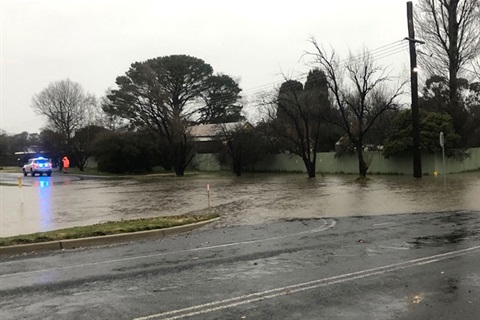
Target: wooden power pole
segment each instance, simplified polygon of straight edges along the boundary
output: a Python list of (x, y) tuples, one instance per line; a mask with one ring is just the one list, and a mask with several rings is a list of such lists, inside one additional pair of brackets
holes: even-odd
[(418, 81), (417, 68), (416, 43), (423, 43), (423, 42), (415, 39), (413, 15), (413, 6), (411, 1), (407, 1), (408, 38), (409, 44), (411, 75), (411, 106), (412, 120), (413, 142), (413, 169), (415, 178), (421, 178), (422, 176), (421, 154), (420, 143), (420, 124), (419, 117), (418, 94)]

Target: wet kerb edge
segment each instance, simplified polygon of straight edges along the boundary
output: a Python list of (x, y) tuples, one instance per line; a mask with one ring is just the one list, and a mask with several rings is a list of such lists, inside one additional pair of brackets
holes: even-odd
[(199, 228), (207, 224), (218, 220), (219, 218), (187, 225), (169, 228), (128, 233), (76, 239), (70, 239), (30, 244), (26, 244), (0, 247), (0, 255), (9, 255), (45, 251), (50, 251), (66, 249), (73, 249), (83, 247), (87, 247), (105, 245), (140, 240), (154, 239), (189, 231)]

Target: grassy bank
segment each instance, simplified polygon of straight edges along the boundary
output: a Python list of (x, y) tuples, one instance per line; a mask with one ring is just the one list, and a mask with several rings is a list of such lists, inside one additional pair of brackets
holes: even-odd
[(190, 224), (198, 222), (210, 220), (218, 217), (218, 214), (208, 214), (206, 215), (190, 215), (172, 216), (131, 220), (115, 221), (102, 223), (89, 226), (76, 227), (51, 231), (0, 238), (0, 246), (7, 246), (19, 244), (23, 244), (36, 243), (69, 239), (76, 239), (90, 237), (142, 231), (159, 229)]

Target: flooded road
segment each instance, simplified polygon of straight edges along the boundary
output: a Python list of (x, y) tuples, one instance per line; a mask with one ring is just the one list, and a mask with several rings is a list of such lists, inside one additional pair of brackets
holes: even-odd
[(445, 183), (443, 177), (426, 176), (421, 179), (414, 179), (409, 176), (370, 176), (372, 180), (367, 182), (354, 182), (355, 175), (330, 175), (308, 180), (304, 174), (253, 174), (240, 177), (199, 174), (179, 178), (169, 175), (161, 175), (123, 178), (90, 178), (55, 174), (50, 177), (22, 177), (23, 187), (19, 188), (17, 184), (18, 174), (0, 174), (0, 237), (91, 224), (108, 221), (167, 215), (184, 214), (208, 208), (207, 185), (210, 185), (210, 201), (212, 209), (221, 214), (223, 218), (216, 224), (222, 226), (263, 223), (283, 219), (379, 215), (402, 213), (431, 212), (458, 210), (480, 210), (480, 172), (448, 175)]

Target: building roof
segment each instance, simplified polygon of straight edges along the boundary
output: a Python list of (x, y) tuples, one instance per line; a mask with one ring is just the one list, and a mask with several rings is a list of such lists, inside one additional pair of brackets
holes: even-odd
[(237, 130), (249, 125), (252, 126), (248, 122), (244, 121), (236, 122), (216, 124), (208, 124), (192, 126), (190, 128), (190, 134), (198, 140), (201, 141), (210, 140), (218, 136), (223, 133), (223, 129), (229, 132)]

